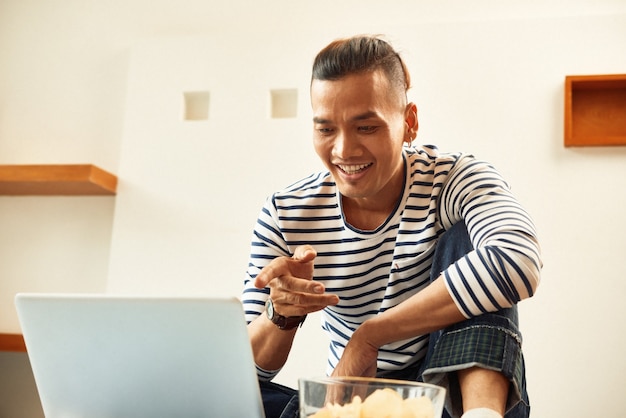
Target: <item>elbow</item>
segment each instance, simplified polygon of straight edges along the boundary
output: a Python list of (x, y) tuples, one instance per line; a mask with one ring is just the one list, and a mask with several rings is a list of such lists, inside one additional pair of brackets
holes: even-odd
[(537, 290), (541, 280), (541, 273), (542, 263), (541, 259), (538, 255), (534, 257), (529, 255), (524, 255), (515, 263), (516, 267), (512, 275), (517, 277), (516, 283), (512, 288), (510, 295), (510, 300), (513, 304), (534, 296)]

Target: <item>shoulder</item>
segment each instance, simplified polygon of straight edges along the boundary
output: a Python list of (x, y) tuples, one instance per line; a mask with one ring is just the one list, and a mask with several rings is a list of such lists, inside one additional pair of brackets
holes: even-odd
[(292, 207), (308, 206), (317, 204), (322, 200), (335, 199), (336, 193), (336, 186), (329, 172), (319, 172), (310, 175), (295, 182), (284, 188), (273, 193), (268, 200), (276, 207)]
[(275, 194), (304, 193), (318, 190), (322, 188), (331, 188), (335, 186), (335, 184), (329, 172), (320, 172), (314, 173), (295, 182), (276, 192)]
[(407, 161), (412, 170), (428, 169), (438, 174), (444, 173), (449, 171), (460, 163), (465, 163), (466, 161), (475, 159), (472, 155), (461, 152), (441, 152), (435, 145), (422, 145), (406, 149)]
[(472, 184), (475, 186), (481, 181), (482, 183), (495, 181), (508, 187), (498, 171), (490, 164), (486, 161), (475, 158), (474, 155), (464, 152), (441, 152), (434, 146), (424, 145), (419, 147), (407, 149), (407, 160), (412, 174), (427, 174), (432, 176), (433, 184), (441, 186), (458, 184), (460, 181), (467, 185)]
[(443, 152), (435, 145), (425, 144), (413, 147), (406, 148), (407, 157), (410, 162), (420, 162), (428, 164), (438, 164), (442, 163), (455, 162), (460, 158), (469, 157), (474, 158), (470, 155), (462, 152)]

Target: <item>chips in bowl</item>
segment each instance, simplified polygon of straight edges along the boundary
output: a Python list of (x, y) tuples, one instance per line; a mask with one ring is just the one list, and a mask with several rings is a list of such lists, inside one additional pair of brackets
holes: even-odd
[(441, 418), (445, 396), (445, 389), (438, 386), (415, 382), (369, 378), (322, 378), (318, 379), (300, 379), (300, 416), (308, 418)]

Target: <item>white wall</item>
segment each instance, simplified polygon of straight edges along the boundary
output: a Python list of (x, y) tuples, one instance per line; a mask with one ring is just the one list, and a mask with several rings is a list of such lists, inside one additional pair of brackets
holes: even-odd
[[(411, 94), (420, 109), (419, 141), (435, 143), (447, 150), (466, 150), (497, 165), (536, 220), (542, 240), (545, 266), (538, 295), (521, 306), (533, 417), (620, 416), (625, 405), (620, 378), (626, 371), (626, 333), (617, 325), (626, 315), (621, 299), (626, 269), (619, 261), (626, 248), (624, 212), (626, 208), (626, 147), (567, 149), (562, 147), (563, 81), (565, 74), (626, 73), (626, 1), (449, 1), (436, 2), (320, 1), (308, 4), (283, 1), (214, 3), (194, 0), (183, 3), (141, 0), (101, 2), (78, 0), (47, 2), (5, 0), (0, 8), (0, 164), (92, 162), (119, 175), (119, 194), (114, 198), (0, 198), (0, 322), (0, 332), (19, 331), (11, 300), (16, 291), (97, 291), (181, 294), (238, 295), (246, 265), (249, 234), (264, 198), (274, 190), (320, 167), (311, 148), (307, 85), (311, 60), (318, 49), (338, 36), (364, 32), (386, 33), (405, 54), (415, 83)], [(323, 373), (324, 344), (314, 316), (299, 334), (293, 359), (280, 376), (281, 383), (294, 384), (298, 376)], [(268, 118), (269, 89), (298, 88), (298, 117), (292, 120)], [(183, 91), (210, 91), (209, 121), (181, 121)]]

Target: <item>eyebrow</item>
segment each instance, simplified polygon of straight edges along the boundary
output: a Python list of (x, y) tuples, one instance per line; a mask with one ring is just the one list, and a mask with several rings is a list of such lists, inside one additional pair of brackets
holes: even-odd
[(314, 117), (313, 120), (314, 123), (319, 124), (326, 124), (330, 123), (330, 120), (317, 117)]
[[(356, 115), (349, 120), (354, 121), (356, 121), (365, 120), (378, 117), (377, 113), (373, 111), (368, 111), (361, 114)], [(318, 117), (314, 117), (313, 122), (317, 124), (327, 124), (331, 123), (331, 120)]]

